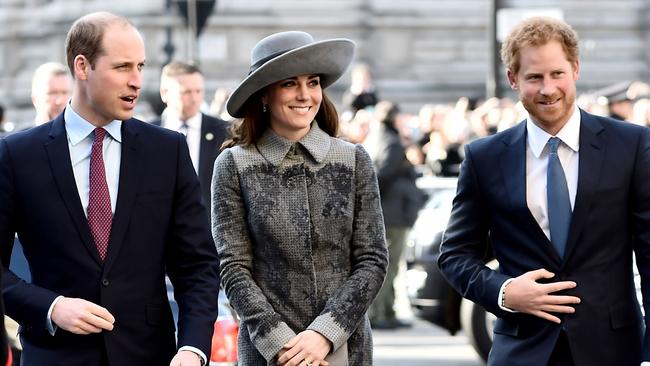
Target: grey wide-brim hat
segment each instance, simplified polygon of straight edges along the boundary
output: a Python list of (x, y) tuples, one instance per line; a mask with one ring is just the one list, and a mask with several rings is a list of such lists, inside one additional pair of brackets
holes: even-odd
[(246, 101), (256, 92), (278, 81), (301, 75), (319, 74), (321, 86), (324, 89), (332, 84), (341, 77), (353, 59), (355, 46), (354, 42), (348, 39), (330, 39), (316, 42), (310, 34), (300, 31), (287, 31), (273, 34), (259, 41), (251, 51), (251, 64), (248, 76), (240, 83), (230, 96), (226, 105), (228, 113), (235, 118), (243, 118), (242, 108)]

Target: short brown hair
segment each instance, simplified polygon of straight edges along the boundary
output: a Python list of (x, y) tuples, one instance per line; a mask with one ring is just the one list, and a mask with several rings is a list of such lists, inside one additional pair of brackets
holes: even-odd
[(501, 48), (501, 59), (506, 68), (513, 73), (518, 73), (520, 66), (520, 52), (523, 47), (528, 46), (541, 46), (546, 44), (551, 41), (558, 41), (561, 45), (568, 61), (573, 64), (578, 61), (579, 56), (578, 35), (572, 27), (563, 21), (548, 17), (532, 17), (521, 22), (509, 33)]
[[(256, 144), (270, 125), (270, 113), (262, 111), (262, 106), (261, 97), (265, 91), (265, 88), (253, 95), (246, 101), (242, 107), (244, 117), (240, 120), (234, 122), (230, 130), (231, 137), (224, 142), (221, 148), (222, 149), (238, 145), (247, 146)], [(334, 137), (338, 134), (339, 120), (338, 113), (334, 105), (323, 90), (321, 105), (315, 118), (320, 128), (329, 135)]]
[(75, 21), (68, 32), (65, 45), (67, 64), (74, 79), (74, 60), (77, 55), (84, 55), (89, 62), (92, 69), (94, 69), (95, 63), (98, 57), (104, 53), (103, 44), (102, 44), (104, 32), (108, 26), (117, 23), (133, 26), (134, 25), (125, 18), (108, 12), (96, 12), (84, 16)]

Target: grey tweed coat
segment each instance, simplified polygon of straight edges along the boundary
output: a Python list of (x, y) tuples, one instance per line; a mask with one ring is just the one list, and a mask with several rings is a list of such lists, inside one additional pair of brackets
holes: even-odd
[(231, 303), (241, 318), (239, 340), (239, 360), (242, 365), (273, 365), (275, 356), (285, 344), (299, 332), (309, 329), (319, 332), (332, 342), (334, 352), (341, 347), (348, 347), (349, 365), (372, 365), (372, 338), (366, 311), (382, 285), (387, 267), (387, 255), (377, 182), (371, 160), (363, 148), (329, 136), (313, 122), (310, 131), (300, 142), (294, 143), (277, 135), (269, 129), (256, 145), (245, 147), (236, 146), (223, 151), (215, 163), (212, 184), (212, 210), (213, 234), (221, 260), (222, 283)]

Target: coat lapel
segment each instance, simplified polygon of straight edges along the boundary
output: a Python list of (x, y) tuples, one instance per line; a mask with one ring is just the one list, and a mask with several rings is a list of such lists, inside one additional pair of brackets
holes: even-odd
[(122, 122), (122, 144), (118, 193), (115, 212), (113, 218), (110, 238), (104, 272), (108, 273), (111, 267), (118, 255), (124, 239), (135, 201), (136, 194), (139, 183), (140, 176), (138, 172), (141, 165), (140, 156), (138, 153), (138, 135), (136, 121), (127, 121)]
[(601, 123), (590, 115), (581, 110), (580, 139), (578, 182), (575, 202), (565, 256), (565, 263), (575, 249), (577, 242), (585, 224), (600, 177), (602, 169), (605, 146), (601, 140), (600, 133), (605, 130)]
[(516, 215), (515, 219), (520, 220), (527, 230), (533, 237), (533, 242), (539, 244), (548, 257), (552, 258), (556, 265), (561, 265), (561, 259), (552, 247), (550, 242), (528, 208), (526, 192), (526, 123), (524, 121), (512, 129), (511, 133), (504, 136), (502, 140), (504, 146), (499, 156), (502, 178), (510, 198), (512, 206), (515, 209)]
[(63, 116), (62, 113), (53, 123), (50, 131), (49, 140), (45, 144), (52, 173), (61, 196), (84, 245), (95, 262), (101, 266), (101, 261), (95, 244), (89, 229), (88, 222), (81, 203), (78, 192), (70, 158), (70, 154)]

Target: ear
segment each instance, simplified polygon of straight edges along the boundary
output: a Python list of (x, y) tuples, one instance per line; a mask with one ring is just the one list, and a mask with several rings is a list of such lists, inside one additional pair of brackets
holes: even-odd
[(261, 101), (263, 105), (264, 104), (267, 105), (268, 103), (268, 99), (269, 99), (267, 95), (265, 94), (264, 93), (261, 97)]
[(576, 80), (577, 81), (579, 77), (580, 67), (580, 63), (577, 59), (573, 65), (573, 72), (574, 80)]
[(75, 79), (82, 80), (87, 80), (89, 71), (91, 67), (90, 63), (87, 58), (83, 55), (76, 55), (73, 62)]
[(516, 90), (518, 90), (518, 86), (517, 75), (514, 73), (509, 69), (507, 69), (507, 75), (508, 81), (511, 87), (511, 89)]

